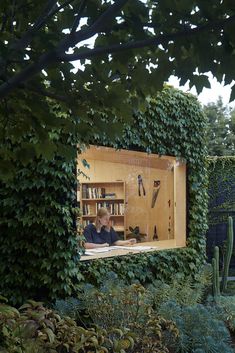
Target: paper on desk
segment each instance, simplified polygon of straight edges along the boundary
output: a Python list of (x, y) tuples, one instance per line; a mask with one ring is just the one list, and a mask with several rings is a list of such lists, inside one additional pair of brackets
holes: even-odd
[(113, 246), (112, 248), (113, 250), (118, 249), (133, 250), (139, 251), (153, 249), (158, 247), (146, 246)]
[(141, 251), (152, 249), (154, 249), (158, 247), (146, 246), (111, 246), (109, 247), (98, 248), (90, 249), (85, 251), (85, 255), (94, 255), (98, 253), (102, 253), (107, 252), (114, 250), (122, 249), (123, 250)]
[(84, 251), (86, 252), (82, 255), (92, 256), (90, 255), (95, 255), (95, 253), (88, 251)]
[[(99, 248), (89, 249), (88, 252), (93, 254), (97, 253), (101, 253), (110, 251), (113, 249), (110, 247), (102, 247), (104, 248)], [(84, 252), (87, 253), (87, 252), (88, 251)]]

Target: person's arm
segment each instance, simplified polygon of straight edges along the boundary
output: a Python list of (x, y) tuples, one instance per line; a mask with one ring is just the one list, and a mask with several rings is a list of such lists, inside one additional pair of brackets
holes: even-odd
[(107, 243), (99, 244), (86, 242), (85, 244), (85, 248), (87, 249), (91, 249), (104, 247), (108, 247), (110, 245)]
[(109, 243), (97, 244), (93, 242), (92, 234), (92, 230), (91, 225), (89, 225), (85, 227), (84, 232), (84, 236), (86, 240), (85, 245), (85, 249), (92, 249), (96, 248), (105, 247), (109, 246)]
[(117, 241), (112, 244), (114, 245), (121, 246), (130, 245), (134, 245), (136, 243), (136, 239), (134, 238), (126, 240), (117, 240)]
[(123, 246), (128, 245), (126, 246), (131, 245), (132, 245), (136, 243), (136, 239), (134, 238), (127, 240), (119, 240), (118, 236), (114, 229), (113, 228), (112, 226), (110, 229), (111, 241), (112, 245)]

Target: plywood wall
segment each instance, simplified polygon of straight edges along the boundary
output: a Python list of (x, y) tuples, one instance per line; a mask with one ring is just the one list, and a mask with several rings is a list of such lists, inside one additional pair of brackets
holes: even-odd
[[(154, 227), (156, 224), (159, 240), (174, 239), (174, 233), (175, 210), (174, 203), (174, 169), (175, 161), (172, 157), (161, 159), (156, 156), (155, 157), (135, 152), (131, 156), (130, 151), (117, 152), (111, 149), (105, 150), (107, 153), (100, 154), (100, 148), (97, 155), (97, 150), (91, 150), (85, 153), (81, 158), (85, 158), (90, 166), (87, 170), (79, 164), (79, 168), (83, 170), (89, 177), (90, 181), (95, 182), (107, 182), (121, 180), (125, 181), (126, 187), (126, 234), (130, 225), (133, 228), (138, 225), (141, 232), (147, 234), (146, 241), (151, 241), (153, 237)], [(154, 180), (160, 180), (161, 184), (156, 203), (154, 208), (151, 207)], [(146, 194), (144, 197), (142, 187), (140, 197), (138, 193), (138, 175), (141, 175), (145, 189)], [(78, 177), (80, 182), (85, 182), (88, 180), (82, 176)]]

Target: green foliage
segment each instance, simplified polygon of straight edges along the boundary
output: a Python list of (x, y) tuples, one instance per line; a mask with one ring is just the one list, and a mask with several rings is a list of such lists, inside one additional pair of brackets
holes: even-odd
[[(224, 300), (221, 296), (221, 302), (207, 301), (205, 306), (197, 304), (201, 299), (211, 277), (211, 271), (210, 266), (206, 266), (203, 272), (197, 278), (197, 283), (190, 277), (180, 281), (174, 280), (169, 284), (159, 281), (145, 288), (138, 283), (126, 284), (117, 277), (114, 273), (110, 273), (99, 287), (86, 284), (81, 287), (79, 294), (79, 304), (74, 309), (87, 320), (88, 326), (91, 322), (106, 330), (115, 326), (124, 331), (126, 327), (132, 334), (135, 340), (134, 352), (148, 353), (155, 352), (200, 352), (216, 353), (223, 352), (231, 353), (230, 336), (225, 324), (231, 329), (234, 322), (234, 310), (233, 299)], [(68, 301), (64, 301), (64, 307), (71, 302), (71, 297)], [(61, 303), (56, 309), (61, 309)]]
[(24, 353), (65, 352), (85, 352), (85, 347), (90, 348), (92, 352), (105, 352), (105, 347), (103, 350), (102, 343), (104, 340), (104, 332), (100, 330), (86, 330), (82, 327), (78, 327), (74, 321), (68, 317), (61, 319), (60, 316), (51, 310), (46, 308), (39, 302), (30, 301), (26, 304), (22, 305), (18, 311), (14, 308), (2, 304), (0, 308), (1, 351), (8, 353)]
[[(0, 349), (2, 353), (64, 353), (68, 352), (75, 353), (83, 353), (87, 352), (92, 353), (143, 353), (149, 353), (153, 352), (160, 353), (169, 353), (163, 342), (162, 335), (166, 332), (175, 336), (179, 333), (172, 322), (156, 317), (152, 317), (146, 323), (145, 334), (142, 342), (141, 337), (125, 328), (121, 328), (110, 327), (106, 330), (100, 327), (96, 326), (86, 329), (77, 325), (75, 321), (68, 317), (61, 318), (57, 313), (50, 309), (45, 308), (41, 302), (29, 301), (17, 310), (4, 304), (0, 304)], [(143, 327), (136, 323), (132, 323), (140, 330)]]
[(216, 246), (214, 249), (214, 256), (212, 260), (213, 278), (213, 294), (216, 298), (217, 297), (220, 295), (220, 288), (219, 271), (219, 248)]
[[(141, 285), (137, 283), (131, 285), (126, 284), (117, 277), (114, 273), (110, 274), (99, 288), (86, 284), (81, 287), (79, 295), (79, 306), (74, 309), (77, 317), (83, 316), (88, 322), (92, 323), (101, 328), (107, 330), (117, 327), (122, 331), (128, 330), (132, 334), (135, 339), (135, 344), (133, 352), (146, 353), (157, 352), (161, 353), (168, 352), (166, 345), (165, 336), (172, 335), (172, 338), (177, 336), (178, 332), (172, 322), (163, 319), (155, 314), (152, 307), (152, 299), (150, 291), (146, 289)], [(61, 313), (61, 308), (66, 307), (71, 300), (71, 298), (58, 305), (54, 307)], [(113, 332), (116, 332), (111, 330), (109, 337), (112, 341), (114, 339)]]
[(233, 332), (235, 332), (235, 297), (234, 295), (232, 296), (221, 296), (217, 298), (216, 297), (216, 301), (210, 300), (208, 300), (208, 302), (214, 315), (220, 320), (223, 320), (226, 324), (229, 329)]
[[(0, 224), (1, 236), (1, 259), (0, 274), (5, 280), (0, 283), (0, 291), (12, 302), (21, 302), (28, 297), (37, 298), (53, 298), (71, 295), (78, 282), (101, 283), (104, 275), (111, 269), (127, 281), (138, 279), (142, 283), (148, 283), (156, 278), (169, 280), (178, 272), (187, 275), (200, 269), (205, 259), (206, 202), (207, 198), (205, 187), (207, 182), (205, 164), (206, 151), (204, 141), (204, 135), (200, 132), (205, 130), (206, 122), (196, 98), (166, 86), (162, 93), (158, 93), (154, 99), (149, 100), (148, 112), (144, 115), (139, 112), (135, 117), (135, 125), (125, 124), (125, 132), (122, 139), (117, 139), (115, 143), (111, 143), (107, 135), (95, 139), (96, 131), (91, 130), (93, 141), (118, 147), (138, 149), (161, 154), (174, 155), (180, 159), (185, 158), (188, 164), (188, 193), (189, 201), (188, 249), (160, 252), (96, 261), (77, 264), (78, 256), (77, 240), (73, 220), (77, 211), (74, 204), (76, 197), (76, 176), (74, 163), (68, 152), (67, 158), (57, 152), (54, 158), (45, 158), (41, 152), (35, 155), (33, 160), (29, 161), (20, 159), (21, 144), (29, 140), (36, 151), (39, 139), (32, 129), (17, 142), (9, 127), (3, 150), (8, 154), (12, 149), (19, 159), (14, 160), (15, 176), (2, 182), (0, 186), (0, 203), (2, 219)], [(64, 130), (50, 128), (50, 140), (58, 144), (58, 151), (61, 151), (61, 144), (76, 151), (75, 146), (78, 136)], [(69, 116), (65, 117), (57, 107), (57, 112), (73, 126), (75, 133), (77, 127)], [(8, 272), (9, 264), (13, 271)], [(193, 128), (195, 134), (190, 134)]]
[(87, 267), (87, 262), (81, 263), (79, 267), (83, 276), (83, 281), (90, 283), (102, 283), (103, 276), (110, 270), (116, 272), (122, 278), (128, 281), (136, 279), (143, 283), (148, 283), (156, 279), (170, 280), (178, 271), (183, 276), (198, 271), (205, 261), (205, 233), (207, 229), (207, 188), (208, 182), (207, 178), (205, 137), (204, 133), (207, 126), (207, 121), (196, 98), (191, 95), (166, 86), (161, 93), (156, 93), (154, 98), (148, 99), (148, 106), (145, 114), (137, 113), (134, 118), (134, 123), (125, 124), (125, 131), (122, 137), (111, 143), (106, 133), (90, 142), (118, 148), (130, 149), (150, 152), (165, 155), (176, 156), (180, 160), (187, 160), (187, 193), (188, 197), (187, 219), (188, 223), (187, 232), (187, 249), (178, 249), (171, 251), (152, 252), (148, 254), (135, 255), (103, 260), (92, 260)]
[(233, 229), (233, 221), (232, 217), (228, 217), (227, 231), (226, 250), (225, 254), (224, 265), (222, 280), (222, 291), (225, 292), (227, 288), (227, 284), (229, 272), (229, 268), (231, 260), (233, 249), (234, 236)]
[(223, 102), (221, 97), (219, 97), (216, 103), (210, 103), (206, 105), (203, 109), (205, 114), (208, 118), (207, 142), (208, 154), (211, 156), (231, 156), (235, 154), (235, 119), (235, 111), (224, 106)]
[(143, 286), (138, 284), (127, 285), (116, 277), (111, 280), (105, 280), (103, 284), (99, 288), (89, 285), (85, 285), (82, 289), (79, 298), (81, 301), (91, 320), (97, 325), (106, 329), (110, 327), (131, 328), (134, 323), (136, 322), (143, 325), (147, 321), (149, 316), (150, 304), (149, 294)]
[(54, 306), (53, 304), (53, 309), (57, 311), (63, 317), (69, 316), (70, 317), (77, 321), (78, 319), (79, 321), (80, 314), (79, 316), (79, 311), (81, 311), (83, 307), (82, 307), (81, 303), (78, 299), (71, 297), (70, 297), (65, 300), (60, 299), (56, 299)]
[[(207, 163), (209, 182), (208, 192), (209, 200), (209, 208), (208, 221), (209, 225), (215, 225), (227, 222), (228, 215), (233, 217), (233, 213), (231, 213), (235, 207), (235, 190), (234, 185), (235, 163), (235, 157), (211, 157), (207, 159)], [(220, 196), (222, 191), (223, 197)]]
[[(33, 130), (29, 129), (28, 133), (17, 140), (10, 134), (5, 138), (5, 143), (0, 147), (7, 153), (11, 153), (19, 157), (14, 162), (14, 173), (12, 178), (3, 179), (0, 183), (0, 209), (1, 213), (0, 226), (0, 275), (1, 279), (0, 288), (0, 293), (7, 297), (11, 303), (21, 303), (28, 298), (43, 299), (54, 298), (58, 295), (70, 295), (73, 288), (73, 281), (79, 277), (76, 266), (80, 258), (75, 219), (79, 211), (76, 206), (76, 165), (74, 159), (62, 157), (58, 152), (54, 157), (43, 157), (39, 151), (30, 161), (24, 159), (24, 155), (21, 155), (21, 145), (24, 144), (37, 151), (37, 137), (33, 134)], [(50, 139), (56, 143), (58, 139), (66, 148), (71, 149), (76, 153), (76, 148), (72, 134), (65, 131), (63, 133), (59, 130), (51, 130)]]
[[(233, 236), (234, 238), (233, 229), (233, 221), (232, 217), (228, 217), (227, 230), (227, 238), (226, 243), (225, 256), (224, 265), (222, 271), (222, 288), (221, 288), (223, 293), (226, 291), (227, 287), (228, 278), (229, 272), (229, 268), (232, 255), (233, 247)], [(220, 294), (220, 290), (219, 271), (219, 247), (215, 246), (214, 251), (214, 256), (212, 260), (213, 276), (213, 293), (216, 299)]]
[(185, 353), (191, 352), (218, 353), (224, 352), (225, 353), (232, 353), (233, 351), (230, 345), (230, 335), (223, 321), (218, 320), (215, 316), (213, 318), (211, 311), (199, 303), (198, 305), (182, 307), (174, 302), (167, 302), (160, 307), (159, 314), (168, 320), (173, 320), (180, 332), (178, 339), (172, 343), (172, 346), (176, 352)]
[(155, 310), (158, 311), (161, 305), (166, 302), (170, 301), (174, 301), (178, 304), (182, 306), (190, 306), (201, 302), (204, 297), (206, 293), (206, 289), (211, 285), (211, 270), (210, 266), (205, 266), (202, 272), (197, 276), (196, 281), (190, 276), (183, 279), (175, 277), (172, 282), (168, 283), (159, 280), (154, 282), (148, 286), (148, 289), (150, 296), (152, 304)]
[[(211, 268), (208, 264), (203, 270), (194, 277), (190, 276), (183, 278), (178, 274), (168, 283), (160, 280), (156, 280), (145, 287), (135, 280), (131, 285), (118, 277), (114, 272), (109, 272), (98, 287), (90, 284), (84, 284), (79, 286), (79, 291), (76, 298), (68, 298), (65, 300), (56, 300), (54, 307), (62, 316), (67, 315), (75, 318), (79, 321), (82, 315), (92, 322), (105, 328), (114, 326), (127, 327), (135, 321), (142, 322), (146, 321), (146, 317), (153, 307), (156, 312), (163, 303), (173, 300), (182, 305), (192, 305), (201, 301), (206, 293), (207, 287), (211, 286)], [(125, 312), (121, 309), (125, 306)]]
[(183, 248), (185, 249), (165, 250), (148, 253), (144, 253), (119, 257), (100, 259), (89, 261), (89, 266), (87, 261), (80, 262), (78, 266), (81, 276), (80, 282), (89, 283), (96, 285), (101, 285), (109, 272), (112, 271), (118, 275), (118, 277), (128, 283), (136, 280), (143, 284), (147, 284), (151, 283), (156, 279), (157, 279), (169, 282), (177, 275), (179, 279), (189, 276), (193, 273), (196, 277), (202, 267), (202, 257), (197, 252), (197, 251), (191, 248)]
[[(69, 111), (75, 121), (78, 116), (81, 123), (79, 131), (82, 140), (88, 140), (91, 136), (90, 132), (91, 128), (99, 135), (105, 127), (110, 137), (117, 134), (121, 126), (113, 123), (113, 117), (118, 116), (127, 122), (132, 116), (133, 109), (145, 106), (146, 97), (154, 94), (173, 73), (181, 79), (181, 85), (190, 79), (190, 87), (195, 85), (199, 92), (209, 84), (206, 72), (211, 71), (219, 81), (225, 80), (226, 84), (232, 82), (235, 64), (233, 59), (234, 41), (234, 5), (232, 1), (216, 2), (196, 0), (190, 3), (184, 0), (172, 2), (164, 1), (119, 0), (114, 3), (110, 0), (104, 1), (99, 0), (41, 1), (37, 3), (30, 1), (18, 1), (4, 0), (0, 6), (1, 27), (0, 64), (0, 117), (4, 125), (13, 125), (12, 133), (15, 137), (24, 135), (31, 126), (39, 137), (37, 147), (46, 140), (45, 153), (55, 151), (55, 143), (49, 143), (49, 128), (63, 127), (70, 129), (68, 121), (60, 121), (56, 114), (52, 114), (48, 105), (48, 99), (59, 102), (63, 111)], [(90, 107), (94, 111), (108, 111), (109, 121), (108, 128), (95, 113), (90, 114)], [(71, 60), (78, 60), (80, 65), (78, 69), (74, 69)], [(1, 161), (1, 170), (10, 168), (5, 161)], [(233, 86), (231, 99), (234, 99), (235, 90)], [(21, 155), (26, 148), (22, 145), (20, 150)], [(32, 152), (30, 147), (27, 152), (31, 158)], [(2, 129), (1, 138), (5, 135)]]

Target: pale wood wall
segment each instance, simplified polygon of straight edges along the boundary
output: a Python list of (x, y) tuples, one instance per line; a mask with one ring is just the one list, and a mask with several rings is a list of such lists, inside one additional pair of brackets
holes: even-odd
[[(180, 164), (172, 157), (165, 156), (160, 158), (156, 155), (149, 155), (145, 153), (124, 150), (118, 151), (108, 148), (97, 148), (93, 147), (78, 158), (85, 158), (90, 165), (90, 169), (84, 168), (79, 162), (79, 168), (85, 172), (93, 182), (106, 182), (121, 180), (125, 181), (126, 187), (126, 233), (128, 233), (128, 227), (138, 225), (142, 233), (147, 233), (146, 241), (152, 241), (155, 224), (157, 227), (159, 240), (166, 240), (176, 238), (177, 234), (178, 244), (183, 246), (185, 244), (186, 222), (186, 181), (185, 176), (186, 172), (185, 165)], [(157, 200), (154, 208), (151, 208), (153, 185), (153, 180), (161, 180), (161, 185)], [(146, 193), (144, 197), (141, 187), (141, 196), (138, 195), (138, 178), (139, 173), (142, 177)], [(80, 175), (79, 182), (87, 182), (86, 178)]]

